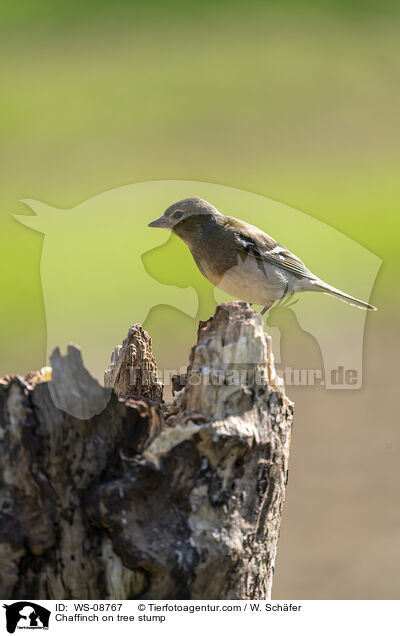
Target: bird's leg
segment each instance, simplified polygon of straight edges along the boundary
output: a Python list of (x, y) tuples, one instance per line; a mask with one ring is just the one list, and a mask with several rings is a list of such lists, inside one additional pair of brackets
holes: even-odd
[(272, 306), (274, 301), (272, 301), (272, 302), (264, 306), (264, 308), (260, 311), (261, 315), (264, 315), (271, 307)]
[[(282, 302), (284, 298), (290, 298), (294, 294), (293, 290), (288, 294), (289, 287), (287, 283), (283, 292), (278, 302), (279, 305)], [(261, 315), (264, 315), (271, 307), (274, 303), (276, 301), (271, 301), (269, 304), (265, 305), (261, 312)]]
[[(289, 287), (288, 284), (289, 283), (286, 283), (285, 288), (280, 298), (280, 300), (282, 300), (287, 296)], [(292, 294), (294, 293), (292, 292), (291, 292)]]

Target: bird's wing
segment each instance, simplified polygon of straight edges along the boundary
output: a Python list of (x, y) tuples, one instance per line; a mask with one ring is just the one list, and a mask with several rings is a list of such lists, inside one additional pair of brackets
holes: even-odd
[[(317, 278), (304, 264), (300, 259), (279, 243), (274, 239), (257, 228), (246, 223), (241, 222), (235, 223), (234, 244), (237, 251), (251, 255), (266, 264), (269, 263), (279, 267), (301, 278), (317, 279)], [(231, 221), (237, 221), (235, 218)]]

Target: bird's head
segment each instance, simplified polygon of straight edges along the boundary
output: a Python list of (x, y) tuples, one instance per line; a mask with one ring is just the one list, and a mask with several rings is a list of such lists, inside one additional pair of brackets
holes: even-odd
[(223, 216), (214, 206), (205, 200), (197, 196), (193, 196), (179, 201), (171, 205), (167, 208), (162, 216), (151, 222), (148, 226), (151, 227), (163, 228), (175, 231), (177, 225), (179, 225), (191, 218), (192, 223), (195, 222), (197, 216), (199, 221), (201, 221), (200, 217), (205, 215), (209, 217), (218, 216)]

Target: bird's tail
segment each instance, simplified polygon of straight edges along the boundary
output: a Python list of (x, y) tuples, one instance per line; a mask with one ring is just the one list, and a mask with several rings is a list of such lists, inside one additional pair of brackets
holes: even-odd
[(347, 303), (351, 305), (365, 310), (370, 310), (375, 311), (378, 309), (370, 304), (364, 301), (355, 298), (329, 285), (323, 281), (319, 281), (315, 285), (316, 290), (338, 298)]

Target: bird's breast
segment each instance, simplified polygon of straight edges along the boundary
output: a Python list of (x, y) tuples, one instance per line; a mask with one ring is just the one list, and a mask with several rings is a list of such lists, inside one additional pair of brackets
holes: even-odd
[(257, 304), (267, 304), (282, 297), (287, 291), (291, 291), (293, 284), (290, 274), (268, 263), (259, 260), (249, 255), (243, 261), (239, 254), (235, 252), (235, 260), (230, 262), (227, 266), (213, 256), (212, 258), (206, 258), (193, 254), (199, 269), (210, 282), (223, 291), (236, 298)]

